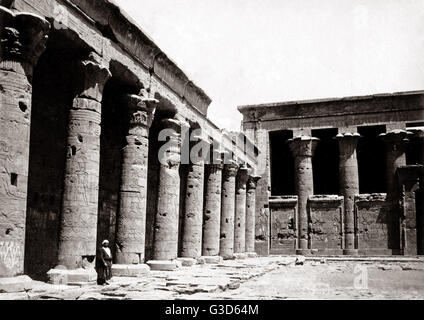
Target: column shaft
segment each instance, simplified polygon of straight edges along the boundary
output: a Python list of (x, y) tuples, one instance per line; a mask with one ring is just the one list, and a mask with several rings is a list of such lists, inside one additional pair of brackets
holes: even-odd
[(101, 117), (101, 101), (104, 85), (111, 75), (106, 68), (95, 62), (86, 60), (79, 62), (78, 67), (80, 79), (77, 80), (79, 87), (70, 112), (68, 122), (67, 155), (64, 182), (64, 191), (63, 195), (58, 258), (60, 264), (72, 269), (81, 268), (87, 260), (96, 255), (96, 243), (99, 187)]
[(224, 165), (223, 175), (221, 212), (220, 251), (220, 255), (225, 259), (229, 259), (233, 258), (234, 254), (234, 232), (235, 204), (236, 182), (236, 177), (238, 169), (238, 166), (236, 163), (234, 163)]
[(359, 181), (358, 164), (356, 152), (357, 143), (360, 135), (356, 133), (345, 133), (337, 136), (339, 143), (340, 160), (339, 163), (340, 187), (340, 193), (344, 198), (344, 203), (345, 211), (344, 215), (345, 235), (345, 241), (344, 254), (356, 254), (355, 247), (355, 220), (354, 199), (356, 195), (359, 195)]
[(169, 136), (169, 140), (163, 148), (159, 152), (160, 167), (159, 170), (159, 181), (158, 196), (157, 211), (155, 223), (153, 251), (153, 260), (173, 260), (177, 258), (178, 252), (178, 238), (179, 216), (180, 192), (180, 182), (179, 169), (181, 161), (181, 123), (172, 119), (163, 120), (163, 127), (172, 131), (172, 135)]
[[(33, 69), (45, 48), (50, 25), (45, 19), (29, 13), (19, 13), (15, 14), (0, 5), (0, 277), (13, 276), (23, 273), (28, 182), (29, 154), (32, 96), (32, 79)], [(13, 251), (13, 256), (7, 253)]]
[(256, 217), (256, 189), (257, 183), (261, 177), (251, 176), (250, 175), (247, 185), (246, 213), (246, 247), (245, 249), (247, 253), (251, 253), (255, 252), (255, 239)]
[(183, 237), (182, 242), (181, 257), (186, 258), (199, 258), (202, 253), (202, 228), (204, 185), (204, 161), (190, 164), (187, 179), (187, 188), (185, 200), (184, 222)]
[(128, 108), (129, 118), (129, 132), (126, 138), (127, 144), (123, 150), (123, 154), (120, 193), (120, 209), (117, 219), (116, 242), (117, 247), (116, 256), (116, 263), (121, 264), (136, 264), (143, 263), (145, 259), (145, 240), (146, 218), (147, 180), (148, 161), (149, 141), (148, 137), (155, 107), (154, 103), (146, 101), (141, 97), (133, 95), (125, 97), (124, 102)]
[(246, 202), (246, 186), (249, 175), (249, 171), (247, 167), (244, 167), (239, 169), (236, 180), (236, 197), (235, 220), (234, 243), (234, 253), (245, 253), (246, 249)]
[(309, 247), (309, 227), (308, 210), (307, 205), (309, 196), (313, 195), (314, 191), (312, 162), (312, 158), (317, 144), (318, 139), (316, 138), (302, 136), (291, 140), (289, 143), (295, 159), (295, 185), (298, 198), (298, 226), (299, 230), (298, 239), (298, 251), (303, 250), (307, 250)]
[(222, 175), (223, 165), (217, 164), (206, 165), (206, 183), (205, 206), (204, 211), (203, 234), (203, 241), (202, 256), (218, 256), (220, 248), (220, 238), (221, 216), (221, 205), (222, 197), (221, 193), (222, 189)]

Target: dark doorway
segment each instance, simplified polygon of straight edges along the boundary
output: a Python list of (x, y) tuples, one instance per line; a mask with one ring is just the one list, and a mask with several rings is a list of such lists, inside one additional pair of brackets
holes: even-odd
[(328, 129), (312, 130), (312, 136), (320, 139), (317, 146), (313, 160), (314, 191), (314, 194), (319, 195), (337, 195), (339, 192), (339, 156), (338, 143), (336, 139), (334, 139), (338, 133), (338, 128), (333, 129)]
[(378, 126), (358, 127), (358, 132), (362, 137), (359, 141), (357, 151), (359, 175), (360, 193), (362, 194), (375, 193), (384, 193), (387, 191), (386, 184), (386, 153), (384, 145), (379, 135), (386, 132), (386, 127), (384, 126)]
[(271, 178), (272, 194), (273, 196), (288, 195), (292, 195), (296, 194), (295, 190), (294, 171), (294, 161), (288, 142), (289, 139), (293, 138), (293, 132), (288, 130), (280, 131), (270, 132), (270, 144), (271, 166)]

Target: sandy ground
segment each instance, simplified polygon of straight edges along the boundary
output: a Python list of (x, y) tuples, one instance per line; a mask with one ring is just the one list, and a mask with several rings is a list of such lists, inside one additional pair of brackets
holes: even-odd
[(227, 299), (247, 300), (275, 299), (279, 300), (296, 299), (424, 299), (424, 258), (414, 262), (408, 261), (333, 261), (326, 259), (307, 260), (301, 265), (296, 265), (296, 257), (268, 257), (242, 260), (226, 261), (221, 265), (198, 265), (173, 272), (151, 272), (149, 276), (142, 278), (113, 278), (110, 286), (103, 287), (92, 284), (81, 286), (58, 286), (35, 282), (31, 291), (20, 293), (0, 293), (0, 299), (53, 300), (187, 300)]

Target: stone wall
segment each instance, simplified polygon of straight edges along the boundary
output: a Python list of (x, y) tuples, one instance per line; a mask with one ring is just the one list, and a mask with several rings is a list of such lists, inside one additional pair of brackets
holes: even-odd
[(343, 197), (329, 195), (329, 196), (310, 196), (308, 205), (309, 211), (309, 223), (310, 227), (309, 234), (311, 249), (317, 249), (319, 254), (324, 254), (339, 255), (343, 254), (344, 242), (344, 222), (343, 216), (344, 214)]
[(296, 252), (297, 238), (297, 212), (298, 200), (297, 196), (287, 196), (283, 197), (272, 197), (270, 201), (270, 242), (270, 254), (293, 254)]
[(390, 247), (390, 228), (388, 216), (389, 214), (385, 194), (366, 194), (355, 197), (355, 213), (357, 221), (357, 243), (360, 254), (365, 254), (369, 255), (376, 254), (392, 254), (392, 251)]

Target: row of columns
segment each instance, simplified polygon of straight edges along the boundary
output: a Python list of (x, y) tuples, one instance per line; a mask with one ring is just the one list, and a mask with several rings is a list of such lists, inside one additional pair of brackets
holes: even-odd
[(223, 164), (224, 153), (212, 152), (213, 157), (212, 164), (205, 164), (205, 150), (210, 150), (210, 146), (205, 139), (197, 137), (202, 143), (207, 144), (207, 148), (196, 150), (190, 150), (195, 152), (198, 160), (190, 162), (187, 175), (183, 219), (183, 231), (180, 256), (178, 256), (178, 234), (180, 198), (180, 179), (179, 170), (181, 159), (181, 133), (180, 128), (186, 125), (177, 120), (167, 119), (162, 122), (164, 128), (171, 129), (174, 133), (167, 142), (168, 149), (164, 159), (160, 161), (159, 176), (159, 185), (157, 211), (154, 230), (153, 259), (147, 263), (152, 267), (158, 267), (158, 263), (162, 262), (168, 266), (174, 267), (171, 262), (178, 258), (191, 259), (197, 259), (202, 256), (209, 257), (221, 257), (229, 260), (239, 253), (246, 253), (246, 247), (253, 252), (255, 240), (255, 211), (256, 183), (259, 178), (250, 175), (250, 169), (231, 160), (227, 163)]
[[(358, 249), (355, 243), (355, 224), (354, 197), (359, 194), (359, 180), (357, 154), (357, 147), (360, 136), (357, 132), (343, 132), (334, 137), (338, 140), (340, 161), (339, 164), (340, 188), (340, 195), (344, 197), (344, 205), (345, 209), (344, 218), (345, 234), (344, 245), (344, 254), (349, 255), (354, 255), (358, 253)], [(308, 136), (300, 136), (288, 141), (295, 160), (295, 184), (298, 197), (298, 243), (297, 254), (308, 254), (310, 250), (309, 246), (308, 225), (308, 213), (307, 209), (308, 197), (314, 193), (312, 164), (312, 160), (319, 139)], [(398, 204), (399, 188), (396, 179), (396, 172), (398, 168), (406, 164), (405, 155), (405, 144), (408, 140), (410, 133), (404, 130), (392, 130), (380, 136), (386, 147), (387, 187), (388, 190), (387, 195), (391, 205), (392, 219), (399, 219), (398, 210)]]

